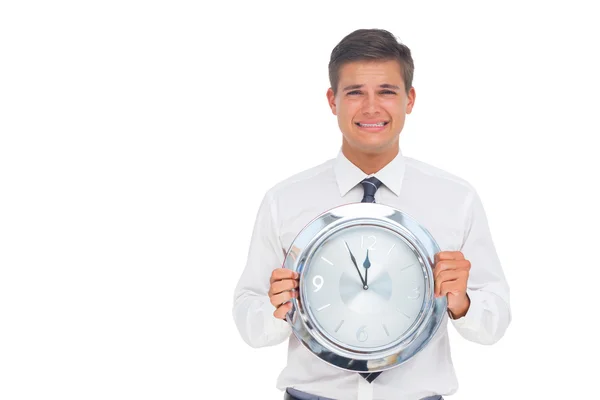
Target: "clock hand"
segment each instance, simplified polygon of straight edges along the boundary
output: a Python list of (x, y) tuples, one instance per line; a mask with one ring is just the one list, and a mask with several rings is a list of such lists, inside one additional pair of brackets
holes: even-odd
[(368, 255), (368, 248), (367, 251), (366, 258), (363, 264), (363, 266), (365, 269), (365, 280), (364, 278), (365, 286), (369, 285), (368, 284), (368, 270), (371, 266), (371, 264)]
[(364, 289), (367, 289), (367, 286), (365, 281), (362, 276), (356, 262), (355, 258), (352, 253), (347, 243), (344, 241), (345, 244), (350, 254), (351, 259), (358, 273), (362, 283)]

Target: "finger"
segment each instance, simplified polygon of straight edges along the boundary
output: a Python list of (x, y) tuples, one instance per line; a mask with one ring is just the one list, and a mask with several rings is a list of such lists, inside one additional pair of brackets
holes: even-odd
[(290, 311), (292, 307), (292, 303), (291, 302), (282, 305), (275, 310), (273, 314), (276, 318), (283, 319), (285, 319), (286, 315)]
[(434, 268), (434, 276), (445, 270), (469, 270), (471, 265), (469, 260), (442, 260), (437, 263)]
[(448, 281), (445, 282), (441, 285), (439, 297), (444, 296), (445, 296), (449, 293), (455, 294), (459, 294), (465, 292), (466, 292), (466, 284), (464, 284), (460, 279), (456, 279), (458, 280)]
[(281, 293), (274, 295), (270, 297), (270, 301), (273, 306), (278, 307), (287, 301), (291, 300), (291, 298), (296, 297), (298, 292), (297, 292), (286, 291)]
[(438, 296), (443, 295), (441, 287), (445, 282), (451, 282), (458, 281), (466, 290), (468, 278), (468, 271), (462, 270), (449, 270), (443, 271), (435, 278), (434, 284), (435, 282), (434, 288), (435, 286), (434, 294)]
[(284, 279), (284, 280), (272, 282), (270, 292), (271, 295), (278, 294), (282, 292), (287, 291), (294, 289), (298, 287), (298, 281), (294, 279)]
[(271, 275), (270, 282), (271, 284), (276, 281), (286, 279), (297, 279), (299, 275), (298, 274), (298, 273), (286, 268), (278, 268), (274, 270), (273, 270)]
[(462, 252), (458, 251), (443, 251), (438, 253), (434, 255), (434, 260), (436, 264), (440, 261), (445, 260), (464, 260), (465, 258)]
[(466, 292), (468, 284), (468, 271), (455, 271), (451, 273), (448, 271), (448, 275), (441, 278), (436, 288), (439, 286), (439, 288), (436, 295), (441, 296), (445, 294), (443, 289), (445, 284), (451, 283), (451, 285), (459, 285), (456, 287), (452, 286), (452, 290), (457, 290), (460, 292)]
[(454, 270), (446, 270), (448, 271), (443, 271), (436, 275), (434, 279), (434, 292), (435, 296), (441, 296), (441, 286), (446, 282), (455, 280), (459, 278), (458, 272)]

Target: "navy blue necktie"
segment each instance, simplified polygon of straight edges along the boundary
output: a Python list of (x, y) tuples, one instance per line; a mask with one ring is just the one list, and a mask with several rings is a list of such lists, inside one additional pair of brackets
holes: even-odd
[[(373, 176), (369, 178), (365, 179), (361, 182), (364, 190), (364, 194), (363, 198), (361, 202), (365, 203), (375, 203), (374, 195), (377, 190), (381, 185), (383, 183)], [(372, 373), (359, 373), (364, 378), (371, 384), (377, 377), (382, 372), (376, 372)]]
[(375, 176), (368, 178), (364, 179), (361, 183), (364, 190), (364, 194), (363, 198), (361, 202), (375, 203), (375, 199), (374, 197), (375, 193), (382, 183)]

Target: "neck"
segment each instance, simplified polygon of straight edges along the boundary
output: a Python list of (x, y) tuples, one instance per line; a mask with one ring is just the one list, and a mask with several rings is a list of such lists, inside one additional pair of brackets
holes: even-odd
[(393, 160), (399, 154), (399, 146), (396, 146), (390, 149), (380, 153), (367, 153), (354, 150), (344, 141), (342, 145), (342, 152), (347, 159), (368, 175), (376, 173)]

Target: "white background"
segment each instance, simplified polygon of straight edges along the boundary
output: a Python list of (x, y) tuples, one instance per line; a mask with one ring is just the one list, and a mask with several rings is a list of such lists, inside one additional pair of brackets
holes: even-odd
[(417, 103), (400, 138), (403, 153), (449, 171), (471, 182), (481, 195), (511, 290), (512, 324), (500, 343), (487, 347), (465, 341), (449, 326), (460, 390), (452, 399), (568, 399), (597, 397), (598, 337), (598, 157), (599, 29), (591, 1), (411, 2), (403, 1), (321, 2), (33, 1), (3, 1), (0, 6), (0, 399), (192, 399), (223, 398), (282, 399), (274, 383), (286, 360), (286, 345), (252, 350), (240, 338), (231, 315), (234, 287), (244, 266), (255, 215), (264, 192), (280, 180), (335, 156), (342, 137), (325, 101), (329, 53), (341, 38), (356, 28), (387, 28), (413, 50)]

